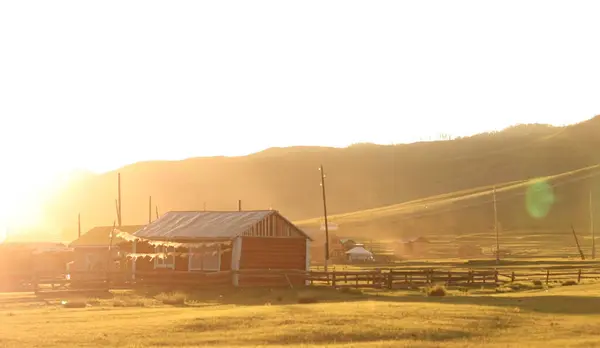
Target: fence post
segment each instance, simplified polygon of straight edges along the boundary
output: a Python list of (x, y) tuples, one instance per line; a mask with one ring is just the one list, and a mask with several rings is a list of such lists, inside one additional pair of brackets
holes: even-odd
[(581, 279), (582, 271), (580, 268), (578, 271), (578, 275), (577, 282), (580, 283)]
[(499, 273), (497, 269), (495, 269), (494, 274), (494, 280), (496, 285), (498, 285), (499, 281), (498, 279)]
[(550, 270), (548, 268), (546, 276), (546, 285), (548, 285), (549, 281), (550, 274)]
[(512, 271), (511, 276), (511, 283), (514, 283), (515, 281), (515, 273), (516, 272)]
[(336, 286), (336, 273), (334, 269), (332, 273), (331, 272), (332, 278), (332, 287), (335, 288)]
[(468, 278), (467, 282), (468, 284), (471, 283), (471, 285), (474, 281), (473, 271), (470, 269), (469, 268), (468, 274)]
[(451, 278), (452, 278), (451, 274), (451, 270), (448, 270), (448, 273), (447, 286), (450, 286), (451, 282)]
[(393, 287), (393, 269), (390, 269), (388, 274), (387, 283), (388, 281), (387, 288), (391, 290)]

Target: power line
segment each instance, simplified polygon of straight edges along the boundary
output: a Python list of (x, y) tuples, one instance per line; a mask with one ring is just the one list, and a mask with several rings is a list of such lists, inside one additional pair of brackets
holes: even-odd
[[(482, 202), (477, 202), (453, 207), (448, 209), (425, 212), (420, 214), (416, 213), (412, 213), (407, 214), (402, 218), (400, 220), (424, 217), (428, 216), (439, 215), (446, 213), (474, 207), (481, 206), (493, 203), (493, 198), (490, 200), (486, 200)], [(595, 177), (600, 175), (600, 170), (582, 177), (577, 177), (573, 179), (568, 179), (555, 184), (550, 186), (554, 188), (564, 186), (568, 184), (591, 178)], [(496, 202), (503, 201), (517, 197), (526, 195), (526, 192), (517, 192), (511, 195), (505, 195), (501, 198), (496, 198)], [(478, 195), (477, 197), (473, 197), (473, 199), (483, 197)], [(425, 209), (428, 209), (428, 205), (425, 205)], [(467, 200), (468, 198), (464, 198), (462, 199)], [(445, 203), (448, 204), (453, 204), (451, 203)], [(461, 199), (460, 197), (457, 199)]]

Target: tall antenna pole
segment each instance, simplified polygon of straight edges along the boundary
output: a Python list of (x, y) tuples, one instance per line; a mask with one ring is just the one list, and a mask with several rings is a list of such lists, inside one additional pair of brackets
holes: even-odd
[(117, 219), (116, 221), (120, 221), (120, 209), (118, 201), (118, 199), (115, 199), (115, 207)]
[(110, 272), (112, 269), (111, 265), (113, 265), (112, 252), (112, 247), (115, 230), (116, 220), (115, 222), (114, 220), (112, 229), (110, 233), (109, 237), (108, 254), (106, 265), (106, 277), (107, 285), (111, 286), (110, 285)]
[(496, 262), (498, 265), (500, 260), (499, 245), (499, 235), (498, 226), (497, 207), (496, 192), (496, 188), (494, 185), (493, 192), (493, 196), (494, 216), (494, 224), (496, 239)]
[(238, 200), (238, 211), (242, 212), (240, 211), (242, 211), (242, 201), (240, 200)]
[(593, 206), (593, 197), (592, 192), (590, 189), (589, 196), (589, 200), (590, 220), (590, 226), (592, 238), (592, 259), (595, 259), (596, 250), (595, 245), (595, 234), (594, 227)]
[(155, 212), (156, 210), (156, 218), (158, 219), (159, 218), (159, 214), (158, 207), (156, 204), (155, 208), (156, 208)]
[(149, 216), (148, 214), (149, 221), (148, 219), (149, 224), (151, 223), (152, 219), (152, 198), (153, 197), (149, 196), (149, 207), (148, 205), (149, 211), (148, 210)]
[(119, 172), (118, 175), (118, 218), (118, 226), (121, 227), (122, 225), (122, 210), (121, 191), (121, 176)]
[(325, 265), (324, 269), (327, 273), (328, 268), (329, 258), (329, 239), (328, 226), (327, 209), (326, 198), (325, 181), (324, 183), (325, 176), (322, 164), (320, 167), (321, 181), (322, 192), (323, 206), (324, 213), (325, 233)]

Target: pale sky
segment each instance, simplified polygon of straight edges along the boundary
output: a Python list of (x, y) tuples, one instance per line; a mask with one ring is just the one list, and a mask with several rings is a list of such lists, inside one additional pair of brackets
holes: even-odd
[(213, 155), (242, 155), (274, 146), (307, 145), (345, 146), (356, 142), (401, 143), (446, 133), (458, 136), (499, 129), (518, 123), (548, 123), (558, 125), (582, 121), (600, 113), (600, 49), (597, 23), (600, 6), (594, 1), (282, 1), (17, 1), (0, 1), (0, 153), (4, 168), (13, 168), (11, 178), (21, 179), (34, 169), (37, 174), (81, 168), (102, 172), (134, 161)]

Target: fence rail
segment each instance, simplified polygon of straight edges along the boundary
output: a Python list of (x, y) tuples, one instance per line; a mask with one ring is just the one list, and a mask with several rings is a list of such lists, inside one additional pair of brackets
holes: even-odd
[(156, 271), (150, 272), (136, 272), (134, 278), (130, 272), (81, 272), (45, 274), (41, 273), (27, 274), (0, 274), (0, 283), (13, 285), (0, 291), (33, 291), (38, 292), (76, 290), (105, 290), (117, 288), (156, 287), (164, 286), (168, 287), (219, 288), (233, 286), (284, 286), (294, 287), (300, 284), (336, 287), (400, 289), (435, 284), (444, 284), (450, 286), (500, 286), (504, 284), (525, 281), (538, 281), (544, 283), (572, 281), (577, 283), (590, 279), (600, 279), (600, 268), (578, 268), (516, 269), (512, 271), (507, 269), (403, 269), (343, 271), (316, 271), (267, 269), (213, 272)]

